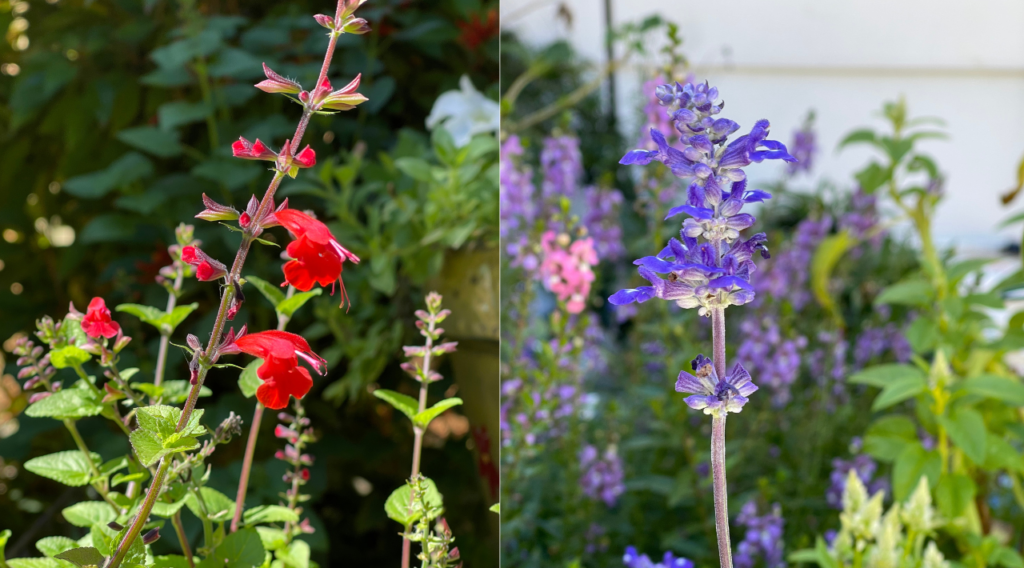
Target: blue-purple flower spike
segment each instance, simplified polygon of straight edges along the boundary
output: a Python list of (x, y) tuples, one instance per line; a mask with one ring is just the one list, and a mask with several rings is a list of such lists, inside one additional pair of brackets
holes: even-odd
[(679, 373), (675, 387), (676, 392), (693, 394), (685, 399), (686, 404), (695, 410), (703, 410), (705, 414), (711, 415), (730, 412), (738, 413), (748, 401), (748, 397), (759, 388), (751, 380), (750, 375), (740, 364), (736, 364), (726, 378), (719, 378), (711, 360), (703, 355), (698, 355), (691, 364), (694, 375), (684, 370)]
[(724, 118), (714, 118), (724, 104), (718, 101), (718, 90), (706, 84), (676, 84), (659, 86), (655, 95), (678, 131), (682, 149), (670, 146), (662, 132), (652, 128), (650, 135), (658, 150), (631, 150), (619, 162), (626, 165), (645, 165), (655, 161), (662, 162), (678, 177), (689, 180), (687, 203), (669, 209), (667, 218), (686, 213), (679, 239), (673, 239), (658, 256), (637, 259), (638, 273), (652, 285), (622, 290), (608, 298), (611, 304), (620, 305), (657, 298), (674, 301), (682, 308), (698, 308), (701, 315), (710, 316), (711, 308), (745, 304), (755, 299), (749, 276), (755, 269), (752, 251), (757, 250), (767, 259), (766, 237), (760, 234), (747, 241), (737, 243), (742, 231), (751, 227), (757, 221), (753, 215), (740, 212), (744, 205), (764, 201), (772, 196), (764, 190), (747, 190), (744, 167), (767, 160), (796, 161), (781, 142), (768, 139), (769, 121), (760, 119), (748, 133), (728, 143), (728, 137), (739, 129), (739, 124)]
[(649, 558), (646, 554), (639, 554), (635, 547), (628, 546), (623, 557), (623, 564), (628, 568), (694, 568), (694, 562), (688, 559), (676, 556), (670, 552), (665, 552), (661, 563), (656, 563)]

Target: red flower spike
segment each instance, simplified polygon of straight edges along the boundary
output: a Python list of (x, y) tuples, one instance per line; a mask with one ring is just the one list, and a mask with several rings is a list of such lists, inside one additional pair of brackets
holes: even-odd
[(272, 151), (258, 139), (253, 143), (242, 137), (232, 144), (233, 157), (252, 160), (260, 160), (275, 161), (278, 155)]
[(286, 263), (283, 268), (286, 283), (301, 291), (309, 291), (315, 283), (325, 287), (337, 281), (341, 283), (342, 307), (348, 299), (342, 278), (343, 263), (347, 260), (359, 264), (359, 257), (341, 246), (323, 223), (299, 211), (292, 209), (286, 209), (274, 213), (275, 220), (287, 229), (296, 238), (287, 247), (286, 251), (292, 260)]
[(314, 150), (308, 145), (294, 157), (294, 160), (297, 165), (302, 168), (309, 168), (314, 166), (316, 162), (316, 158)]
[(312, 386), (313, 382), (309, 371), (297, 363), (300, 356), (320, 374), (326, 372), (326, 361), (314, 353), (306, 341), (300, 336), (288, 332), (269, 330), (243, 336), (237, 339), (234, 344), (240, 351), (264, 359), (263, 363), (257, 370), (257, 375), (263, 382), (257, 389), (257, 398), (266, 407), (272, 409), (281, 409), (286, 407), (291, 395), (301, 400)]
[(256, 88), (268, 93), (275, 93), (296, 94), (302, 91), (301, 85), (295, 81), (286, 78), (271, 70), (264, 62), (263, 67), (267, 79), (255, 85)]
[(94, 297), (91, 301), (83, 318), (81, 324), (83, 331), (90, 337), (97, 340), (99, 337), (112, 338), (116, 336), (120, 330), (120, 325), (112, 320), (110, 310), (106, 307), (105, 302), (101, 297)]

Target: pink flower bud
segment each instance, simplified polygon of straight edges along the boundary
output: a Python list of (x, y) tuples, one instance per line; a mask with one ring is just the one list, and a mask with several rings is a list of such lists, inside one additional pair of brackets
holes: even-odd
[(271, 70), (264, 62), (263, 67), (267, 79), (255, 85), (259, 89), (268, 93), (275, 93), (296, 94), (302, 91), (301, 85), (295, 81), (286, 78)]
[(316, 14), (314, 18), (318, 24), (327, 29), (334, 30), (334, 19), (330, 16), (325, 15), (321, 14)]
[(203, 201), (206, 208), (194, 217), (209, 221), (233, 220), (239, 218), (239, 213), (233, 208), (219, 204), (203, 194)]
[(295, 161), (299, 167), (306, 168), (313, 167), (316, 162), (316, 158), (314, 150), (308, 145), (299, 153), (295, 157)]
[(32, 395), (29, 399), (29, 404), (35, 403), (52, 395), (50, 392), (40, 392)]
[(239, 218), (239, 225), (244, 228), (244, 227), (248, 227), (251, 221), (251, 217), (247, 212), (243, 212)]
[(357, 35), (365, 34), (371, 31), (371, 29), (367, 21), (361, 18), (355, 18), (346, 22), (343, 27), (343, 31), (350, 34)]
[[(356, 93), (361, 81), (361, 73), (343, 88), (330, 93), (318, 101), (319, 108), (342, 111), (354, 109), (353, 108), (369, 99), (357, 92)], [(330, 89), (329, 82), (326, 87)]]

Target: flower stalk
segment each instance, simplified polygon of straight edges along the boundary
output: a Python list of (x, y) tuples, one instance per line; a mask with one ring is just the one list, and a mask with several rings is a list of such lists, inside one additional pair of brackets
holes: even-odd
[[(223, 286), (220, 304), (210, 338), (202, 355), (197, 358), (198, 367), (192, 386), (176, 427), (176, 432), (181, 432), (187, 424), (194, 410), (207, 373), (213, 365), (213, 357), (220, 343), (228, 318), (228, 313), (235, 299), (236, 289), (233, 285)], [(116, 551), (107, 568), (119, 568), (131, 545), (142, 531), (163, 488), (163, 484), (172, 460), (165, 456), (160, 461), (140, 510), (122, 541), (118, 545)], [(227, 278), (230, 284), (238, 281), (250, 247), (255, 237), (255, 223), (243, 231), (243, 237)], [(264, 219), (271, 210), (275, 194), (287, 172), (277, 169), (259, 205), (254, 219)], [(288, 150), (292, 158), (299, 147), (312, 112), (306, 107), (300, 120)], [(332, 30), (329, 43), (318, 79), (317, 86), (325, 81), (340, 30)], [(338, 0), (335, 18), (341, 18), (345, 1)]]

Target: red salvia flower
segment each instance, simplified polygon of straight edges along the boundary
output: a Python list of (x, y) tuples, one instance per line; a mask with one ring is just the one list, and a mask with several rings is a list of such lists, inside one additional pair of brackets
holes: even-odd
[(115, 337), (120, 331), (120, 327), (118, 323), (112, 320), (110, 310), (106, 307), (105, 302), (101, 297), (94, 297), (88, 306), (87, 311), (81, 322), (82, 329), (90, 338), (97, 339), (100, 337), (111, 338)]
[(300, 399), (306, 395), (312, 386), (313, 382), (309, 371), (298, 364), (299, 356), (322, 375), (326, 369), (326, 361), (314, 353), (306, 341), (301, 336), (281, 331), (269, 330), (239, 337), (234, 344), (240, 351), (263, 359), (263, 363), (257, 370), (257, 375), (263, 382), (257, 389), (257, 399), (266, 407), (272, 409), (281, 409), (287, 407), (290, 395)]
[(496, 9), (488, 10), (485, 16), (478, 14), (472, 14), (466, 21), (456, 23), (462, 32), (460, 38), (466, 47), (471, 50), (476, 50), (479, 46), (497, 35), (499, 31), (498, 15)]
[(287, 229), (296, 238), (288, 246), (286, 250), (291, 260), (284, 265), (283, 270), (286, 281), (284, 285), (289, 284), (301, 291), (309, 291), (315, 283), (325, 287), (333, 284), (337, 281), (341, 283), (342, 306), (348, 299), (342, 278), (343, 263), (346, 259), (358, 265), (360, 258), (340, 245), (323, 223), (299, 211), (292, 209), (285, 209), (274, 214), (276, 221)]
[(218, 261), (209, 256), (198, 247), (193, 245), (182, 247), (181, 256), (182, 261), (196, 268), (196, 277), (201, 281), (209, 281), (218, 279), (223, 277), (227, 274), (226, 266)]
[(314, 150), (308, 145), (294, 157), (294, 163), (300, 167), (305, 168), (313, 167), (316, 162), (316, 158)]
[(242, 136), (232, 144), (233, 157), (252, 160), (256, 160), (277, 161), (277, 154), (258, 139), (254, 142), (249, 141)]

